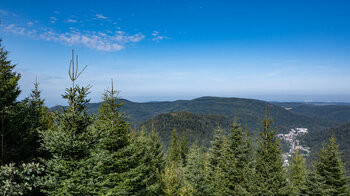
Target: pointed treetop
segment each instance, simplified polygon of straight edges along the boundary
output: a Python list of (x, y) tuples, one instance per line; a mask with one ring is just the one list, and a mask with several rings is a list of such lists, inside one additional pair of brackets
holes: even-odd
[(70, 80), (73, 82), (73, 89), (74, 87), (74, 81), (78, 79), (78, 78), (86, 68), (87, 66), (86, 64), (85, 66), (79, 73), (78, 68), (78, 55), (76, 55), (76, 61), (74, 61), (74, 50), (72, 50), (72, 59), (70, 60), (69, 73)]

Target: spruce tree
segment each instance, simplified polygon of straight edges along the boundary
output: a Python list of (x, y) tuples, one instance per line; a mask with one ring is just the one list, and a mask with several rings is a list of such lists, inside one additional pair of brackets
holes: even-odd
[[(14, 71), (15, 65), (11, 61), (7, 59), (8, 53), (2, 45), (0, 39), (0, 163), (3, 170), (1, 182), (5, 183), (3, 195), (30, 194), (35, 195), (39, 193), (40, 181), (41, 177), (39, 176), (42, 171), (42, 166), (31, 161), (36, 161), (39, 156), (39, 139), (37, 130), (41, 128), (46, 129), (47, 122), (53, 122), (41, 117), (46, 116), (46, 112), (39, 112), (38, 107), (46, 109), (43, 100), (40, 99), (40, 93), (37, 84), (32, 92), (30, 97), (20, 101), (17, 100), (20, 91), (18, 84), (21, 75)], [(41, 172), (35, 170), (40, 167)], [(34, 98), (34, 92), (36, 93)]]
[(47, 157), (49, 155), (40, 149), (40, 139), (39, 132), (48, 129), (53, 126), (53, 115), (44, 104), (45, 100), (41, 98), (41, 92), (39, 89), (39, 84), (36, 79), (34, 84), (34, 88), (31, 92), (29, 97), (25, 99), (20, 103), (24, 109), (22, 114), (24, 119), (21, 124), (23, 128), (26, 127), (26, 137), (23, 137), (24, 141), (22, 145), (21, 156), (23, 161), (30, 161), (36, 159)]
[(152, 159), (150, 149), (151, 146), (150, 139), (147, 134), (144, 126), (141, 131), (137, 136), (137, 137), (132, 140), (131, 145), (132, 153), (129, 159), (132, 157), (135, 157), (131, 165), (129, 165), (130, 170), (128, 171), (128, 175), (126, 175), (128, 179), (124, 180), (127, 182), (130, 179), (135, 179), (128, 183), (132, 185), (133, 190), (130, 190), (130, 195), (155, 195), (152, 185), (157, 182), (157, 175), (156, 170), (151, 170), (153, 169), (152, 164)]
[(225, 176), (227, 184), (226, 185), (230, 193), (235, 195), (239, 194), (240, 195), (249, 192), (249, 186), (247, 181), (248, 175), (248, 170), (250, 169), (252, 160), (251, 161), (250, 143), (248, 139), (242, 130), (241, 126), (234, 121), (233, 125), (228, 136), (227, 146), (226, 144), (225, 146), (224, 161), (223, 165), (223, 169)]
[(62, 108), (62, 112), (57, 112), (55, 119), (56, 123), (54, 127), (41, 132), (42, 142), (42, 147), (50, 154), (50, 158), (44, 161), (46, 168), (47, 175), (46, 178), (46, 191), (48, 195), (87, 195), (91, 194), (90, 169), (90, 165), (86, 163), (89, 159), (90, 150), (92, 146), (92, 139), (90, 131), (88, 129), (94, 119), (87, 111), (87, 105), (90, 101), (86, 97), (89, 92), (90, 87), (80, 87), (75, 83), (82, 72), (78, 72), (78, 67), (77, 60), (74, 62), (74, 54), (72, 51), (72, 59), (70, 63), (69, 75), (72, 83), (71, 87), (67, 88), (65, 94), (61, 96), (68, 101), (68, 107)]
[(300, 187), (299, 186), (300, 191), (300, 195), (306, 196), (313, 195), (318, 196), (322, 196), (327, 195), (326, 192), (325, 179), (314, 171), (310, 172), (307, 172), (306, 178), (305, 180), (305, 184)]
[(209, 150), (208, 171), (208, 176), (209, 178), (211, 191), (213, 195), (222, 196), (220, 195), (225, 195), (229, 194), (229, 190), (226, 185), (228, 184), (223, 171), (224, 160), (224, 156), (226, 148), (227, 143), (227, 139), (224, 134), (222, 129), (216, 129), (214, 135), (214, 139), (211, 143), (211, 147)]
[(181, 133), (180, 148), (180, 154), (181, 160), (184, 166), (186, 165), (186, 161), (188, 153), (189, 153), (188, 146), (187, 137), (185, 136), (185, 132), (183, 132)]
[(285, 169), (283, 165), (282, 153), (279, 144), (279, 140), (275, 137), (276, 128), (271, 129), (272, 119), (271, 121), (268, 117), (267, 107), (266, 107), (264, 119), (261, 121), (263, 126), (262, 130), (258, 130), (260, 136), (257, 140), (258, 148), (256, 154), (256, 176), (258, 183), (258, 194), (265, 195), (287, 195), (288, 191), (287, 177)]
[(349, 195), (349, 191), (348, 180), (345, 176), (343, 167), (344, 165), (341, 160), (341, 154), (338, 149), (340, 147), (336, 143), (334, 133), (329, 140), (328, 146), (323, 146), (319, 154), (319, 161), (315, 163), (314, 167), (317, 174), (323, 178), (324, 178), (324, 183), (326, 190), (326, 195)]
[(94, 135), (98, 141), (98, 147), (109, 151), (114, 152), (130, 144), (129, 128), (130, 126), (124, 114), (120, 112), (120, 109), (123, 104), (117, 102), (118, 91), (115, 90), (113, 86), (113, 81), (111, 90), (106, 90), (103, 96), (103, 100), (97, 114), (96, 120), (93, 126)]
[(6, 107), (14, 105), (16, 102), (16, 100), (20, 93), (21, 92), (18, 85), (19, 80), (22, 76), (20, 74), (14, 71), (14, 69), (16, 65), (12, 64), (11, 60), (8, 60), (8, 51), (3, 47), (1, 43), (1, 38), (0, 41), (0, 111), (3, 111)]
[(224, 136), (223, 131), (222, 129), (216, 129), (214, 135), (214, 139), (211, 143), (211, 147), (209, 150), (209, 161), (208, 165), (210, 169), (213, 173), (215, 173), (215, 169), (218, 165), (219, 166), (221, 167), (223, 163), (223, 156), (225, 153), (225, 146), (227, 143), (227, 138)]
[(133, 191), (131, 195), (159, 195), (162, 193), (161, 186), (161, 174), (164, 170), (165, 163), (163, 157), (162, 147), (160, 143), (159, 138), (153, 127), (151, 133), (147, 134), (145, 127), (142, 127), (141, 133), (134, 139), (132, 143), (134, 155), (136, 161), (134, 162), (135, 168), (130, 171), (135, 172), (133, 176), (137, 176), (139, 180), (133, 183), (136, 185), (134, 193)]
[(149, 176), (147, 182), (147, 189), (154, 195), (160, 195), (162, 190), (161, 189), (161, 174), (164, 172), (165, 164), (163, 149), (159, 136), (155, 129), (153, 123), (152, 125), (152, 129), (149, 138), (149, 151), (150, 161), (149, 165), (150, 169)]
[(0, 160), (2, 164), (9, 163), (13, 161), (17, 161), (18, 157), (18, 150), (17, 146), (21, 145), (21, 141), (20, 132), (17, 125), (22, 120), (18, 120), (18, 112), (16, 111), (18, 107), (17, 98), (21, 92), (19, 88), (18, 83), (20, 78), (20, 74), (14, 71), (16, 65), (11, 62), (8, 58), (8, 52), (1, 44), (1, 39), (0, 42), (0, 119), (1, 149), (0, 154), (1, 152)]
[(168, 150), (168, 152), (166, 166), (163, 173), (161, 175), (161, 189), (163, 194), (166, 195), (176, 195), (183, 194), (188, 192), (183, 185), (183, 165), (181, 155), (181, 149), (179, 143), (178, 138), (175, 127), (172, 132), (172, 135), (171, 144)]
[(192, 145), (189, 152), (186, 166), (184, 169), (184, 185), (188, 187), (190, 193), (195, 196), (198, 195), (210, 195), (210, 186), (208, 178), (208, 169), (206, 166), (207, 159), (206, 154), (203, 149), (198, 146), (196, 141), (196, 143)]
[(179, 144), (178, 138), (175, 127), (172, 132), (172, 136), (171, 143), (170, 147), (168, 151), (169, 151), (168, 156), (168, 164), (175, 163), (175, 165), (181, 162), (181, 152)]
[(161, 186), (162, 194), (166, 196), (171, 196), (180, 195), (181, 192), (188, 192), (188, 190), (182, 190), (183, 178), (183, 170), (182, 166), (176, 166), (174, 162), (171, 162), (170, 164), (169, 162), (165, 168), (164, 172), (161, 176)]
[(7, 58), (8, 53), (2, 45), (0, 40), (0, 138), (0, 162), (4, 164), (12, 162), (17, 163), (31, 161), (39, 156), (39, 139), (37, 129), (46, 129), (52, 121), (49, 117), (47, 109), (44, 105), (44, 101), (40, 97), (40, 93), (37, 82), (35, 83), (35, 87), (30, 96), (30, 97), (20, 101), (17, 100), (20, 90), (18, 84), (20, 78), (20, 74), (16, 73), (14, 69), (16, 65), (12, 64)]
[(147, 164), (141, 164), (150, 160), (147, 154), (147, 139), (144, 132), (142, 135), (135, 134), (133, 138), (130, 137), (130, 126), (124, 114), (119, 111), (122, 104), (117, 102), (117, 96), (118, 92), (113, 88), (113, 82), (112, 85), (112, 89), (106, 91), (103, 98), (103, 102), (98, 112), (97, 117), (92, 129), (94, 137), (96, 141), (95, 148), (92, 153), (92, 159), (95, 163), (94, 171), (95, 179), (98, 179), (96, 183), (98, 187), (98, 193), (102, 195), (133, 195), (143, 193), (145, 193), (146, 185), (146, 178), (145, 174), (148, 168), (146, 168)]
[(300, 155), (299, 150), (296, 150), (296, 151), (293, 157), (291, 158), (293, 159), (290, 166), (289, 165), (290, 171), (290, 175), (289, 179), (291, 186), (291, 190), (294, 195), (300, 195), (302, 186), (304, 186), (306, 179), (306, 169), (305, 162), (304, 158)]

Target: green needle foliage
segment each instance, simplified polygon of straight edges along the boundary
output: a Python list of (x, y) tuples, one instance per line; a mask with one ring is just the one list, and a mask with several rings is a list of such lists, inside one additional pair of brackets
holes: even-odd
[(265, 114), (265, 118), (261, 121), (263, 126), (263, 130), (258, 130), (260, 136), (257, 141), (258, 147), (256, 154), (256, 174), (258, 185), (258, 193), (262, 195), (285, 195), (289, 192), (288, 188), (286, 171), (283, 165), (282, 153), (279, 144), (279, 140), (275, 137), (276, 128), (271, 130), (271, 126), (272, 120), (269, 119), (267, 110), (266, 108)]
[(1, 149), (0, 154), (1, 152), (0, 160), (2, 164), (8, 163), (17, 160), (18, 150), (17, 145), (20, 145), (20, 132), (17, 128), (16, 124), (20, 122), (17, 115), (16, 110), (18, 108), (18, 104), (16, 100), (20, 93), (21, 92), (18, 85), (18, 82), (21, 76), (20, 74), (14, 71), (15, 66), (8, 58), (8, 53), (2, 45), (0, 39), (0, 119)]
[(129, 131), (129, 124), (124, 114), (120, 112), (120, 108), (122, 105), (122, 103), (117, 103), (117, 98), (118, 92), (113, 89), (113, 82), (111, 91), (106, 91), (103, 97), (103, 101), (97, 115), (97, 118), (94, 124), (94, 129), (96, 136), (99, 141), (99, 148), (108, 150), (112, 152), (117, 151), (122, 148), (130, 144)]
[(310, 195), (321, 196), (328, 195), (326, 194), (325, 179), (321, 176), (317, 174), (317, 173), (313, 171), (314, 172), (308, 172), (306, 178), (305, 184), (300, 187), (299, 188), (301, 192), (300, 196), (301, 195), (309, 196)]
[(78, 64), (75, 69), (74, 60), (74, 53), (72, 56), (70, 71), (70, 77), (72, 82), (72, 86), (66, 89), (66, 93), (62, 97), (68, 101), (69, 106), (66, 108), (62, 108), (62, 112), (58, 112), (55, 119), (56, 123), (54, 127), (41, 132), (42, 142), (42, 146), (50, 155), (49, 159), (44, 161), (47, 169), (46, 183), (47, 187), (46, 191), (48, 195), (68, 195), (81, 194), (85, 195), (90, 194), (90, 184), (89, 179), (90, 173), (87, 162), (89, 158), (89, 153), (92, 146), (92, 138), (88, 128), (93, 121), (93, 117), (87, 112), (87, 105), (90, 101), (85, 97), (88, 95), (90, 87), (80, 87), (74, 83), (81, 73), (78, 73)]
[(96, 141), (96, 148), (92, 153), (92, 159), (96, 165), (93, 170), (99, 191), (98, 193), (102, 195), (158, 195), (161, 193), (160, 176), (164, 169), (164, 156), (162, 150), (162, 146), (158, 135), (153, 128), (149, 135), (143, 127), (141, 133), (133, 133), (131, 138), (130, 126), (125, 115), (119, 111), (122, 104), (117, 102), (117, 96), (118, 92), (114, 90), (112, 85), (112, 89), (104, 93), (104, 101), (98, 113), (96, 122), (93, 127), (94, 140)]
[(151, 135), (150, 133), (149, 140), (149, 146), (148, 144), (149, 149), (148, 150), (150, 159), (149, 165), (150, 169), (148, 174), (149, 176), (147, 180), (147, 188), (152, 195), (160, 195), (161, 193), (161, 174), (164, 172), (165, 164), (163, 149), (160, 139), (158, 134), (154, 128), (154, 126), (152, 126)]
[(223, 169), (225, 163), (224, 162), (224, 157), (227, 144), (227, 139), (223, 133), (223, 129), (217, 129), (215, 132), (214, 136), (214, 140), (211, 142), (212, 146), (209, 150), (208, 171), (208, 177), (210, 181), (210, 186), (212, 194), (218, 196), (223, 195), (227, 195), (229, 194), (229, 190), (226, 185), (228, 184)]
[(187, 137), (185, 136), (185, 132), (183, 132), (181, 133), (180, 148), (180, 154), (181, 160), (184, 166), (186, 165), (187, 156), (189, 152), (188, 147)]
[(43, 166), (37, 163), (20, 164), (17, 168), (14, 163), (10, 163), (0, 167), (0, 195), (28, 195), (36, 188), (40, 187), (42, 184), (42, 178), (40, 177), (44, 170)]
[(196, 141), (196, 143), (192, 145), (189, 152), (186, 166), (184, 169), (184, 183), (187, 188), (188, 189), (190, 194), (194, 196), (205, 195), (210, 195), (210, 189), (208, 177), (208, 169), (206, 165), (207, 159), (206, 154), (203, 149), (198, 146)]
[(168, 163), (180, 164), (181, 160), (181, 150), (179, 144), (178, 138), (175, 127), (172, 132), (172, 136), (171, 143), (169, 150), (168, 159)]
[(5, 107), (8, 106), (14, 105), (18, 96), (21, 92), (18, 85), (18, 82), (21, 77), (21, 75), (13, 70), (14, 69), (16, 65), (12, 64), (12, 63), (8, 58), (8, 53), (2, 45), (0, 39), (0, 96), (0, 111), (4, 110)]
[(225, 176), (227, 184), (226, 185), (229, 190), (230, 194), (238, 195), (242, 195), (248, 191), (248, 186), (245, 181), (247, 177), (247, 171), (251, 165), (252, 159), (251, 161), (250, 143), (248, 139), (246, 138), (244, 133), (240, 125), (238, 125), (235, 121), (230, 131), (227, 142), (225, 146), (224, 160), (223, 165), (223, 169)]
[(180, 166), (176, 166), (174, 162), (171, 162), (170, 164), (169, 162), (165, 169), (163, 174), (161, 176), (161, 180), (162, 194), (166, 196), (171, 196), (180, 195), (181, 192), (188, 192), (187, 190), (183, 190), (182, 188), (183, 180), (183, 168)]
[(210, 169), (212, 173), (215, 173), (215, 168), (219, 166), (222, 167), (223, 163), (223, 160), (225, 152), (225, 145), (227, 145), (227, 139), (224, 134), (222, 129), (217, 129), (215, 132), (214, 136), (214, 140), (211, 143), (211, 147), (209, 150), (209, 162), (208, 164)]
[(39, 83), (36, 81), (34, 84), (34, 88), (31, 92), (29, 98), (24, 99), (21, 103), (24, 109), (22, 115), (24, 116), (24, 120), (22, 122), (22, 127), (27, 127), (24, 129), (28, 130), (22, 146), (25, 150), (21, 150), (21, 159), (27, 161), (37, 160), (37, 159), (46, 157), (47, 159), (48, 154), (43, 151), (40, 147), (40, 143), (41, 143), (40, 139), (39, 132), (53, 127), (54, 117), (52, 113), (48, 111), (48, 109), (44, 104), (44, 99), (41, 98), (41, 92), (39, 89)]
[(299, 150), (296, 150), (296, 151), (293, 157), (292, 156), (293, 161), (291, 162), (290, 169), (290, 176), (289, 178), (291, 186), (292, 192), (295, 195), (300, 195), (300, 193), (302, 186), (304, 186), (306, 179), (306, 169), (305, 162), (304, 158), (300, 155)]
[(323, 146), (319, 154), (319, 161), (315, 163), (314, 168), (315, 166), (316, 173), (320, 176), (325, 180), (324, 182), (326, 190), (326, 195), (350, 195), (348, 184), (348, 179), (345, 177), (343, 169), (344, 165), (341, 160), (340, 155), (341, 154), (338, 149), (339, 147), (336, 142), (334, 135), (332, 135), (327, 146)]
[(137, 190), (137, 185), (141, 180), (137, 173), (141, 173), (135, 169), (138, 165), (136, 159), (138, 158), (132, 143), (129, 133), (129, 124), (126, 117), (120, 111), (121, 103), (117, 103), (117, 91), (114, 90), (112, 82), (112, 88), (110, 91), (106, 91), (103, 97), (104, 101), (101, 106), (97, 115), (97, 119), (93, 127), (94, 140), (96, 141), (96, 148), (93, 152), (93, 160), (97, 163), (93, 170), (98, 180), (99, 194), (105, 195), (112, 194), (124, 194), (128, 195)]

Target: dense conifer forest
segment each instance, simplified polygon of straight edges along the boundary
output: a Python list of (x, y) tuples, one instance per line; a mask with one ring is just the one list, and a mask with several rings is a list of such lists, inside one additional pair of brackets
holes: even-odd
[[(276, 136), (277, 129), (270, 116), (270, 107), (261, 108), (259, 112), (263, 118), (254, 122), (250, 119), (230, 122), (225, 118), (213, 115), (206, 118), (208, 122), (215, 121), (221, 125), (228, 126), (228, 130), (215, 129), (209, 145), (201, 145), (204, 135), (194, 136), (199, 139), (190, 143), (186, 133), (178, 133), (175, 127), (167, 127), (171, 131), (168, 148), (164, 148), (164, 144), (161, 140), (156, 126), (150, 121), (135, 129), (121, 110), (123, 104), (118, 101), (118, 92), (111, 81), (111, 85), (103, 95), (103, 101), (96, 114), (88, 111), (90, 86), (79, 86), (79, 77), (85, 69), (78, 69), (78, 57), (73, 54), (69, 64), (69, 76), (71, 83), (61, 95), (67, 102), (68, 107), (62, 107), (57, 111), (52, 111), (45, 106), (45, 100), (40, 97), (40, 81), (35, 82), (31, 95), (23, 100), (17, 100), (21, 92), (18, 83), (22, 76), (16, 70), (16, 65), (12, 63), (4, 46), (0, 46), (0, 89), (1, 143), (0, 194), (5, 195), (170, 195), (317, 195), (350, 195), (348, 181), (339, 149), (345, 149), (343, 142), (338, 145), (336, 134), (325, 133), (324, 145), (318, 148), (310, 168), (306, 167), (304, 156), (297, 151), (292, 157), (293, 161), (288, 167), (284, 166), (280, 141)], [(250, 123), (259, 124), (259, 129), (254, 143), (248, 129)], [(194, 116), (189, 113), (182, 113), (182, 117), (188, 119), (188, 123), (198, 120), (198, 116)], [(336, 129), (334, 133), (347, 129), (349, 125)], [(170, 116), (162, 116), (165, 120)]]

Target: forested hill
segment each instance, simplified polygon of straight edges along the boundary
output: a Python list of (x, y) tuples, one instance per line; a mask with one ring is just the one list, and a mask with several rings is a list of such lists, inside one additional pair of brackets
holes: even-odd
[(349, 103), (307, 103), (285, 102), (275, 102), (272, 104), (281, 106), (289, 109), (289, 110), (306, 116), (313, 117), (321, 119), (330, 120), (337, 123), (345, 123), (350, 122), (350, 107)]
[[(310, 117), (287, 110), (281, 106), (270, 104), (267, 102), (253, 99), (233, 98), (209, 97), (203, 97), (190, 100), (182, 100), (174, 101), (138, 103), (129, 101), (121, 98), (119, 101), (124, 103), (121, 111), (126, 113), (130, 121), (137, 125), (154, 117), (157, 115), (172, 112), (187, 111), (196, 114), (211, 114), (224, 116), (231, 120), (236, 117), (237, 122), (244, 125), (247, 124), (250, 131), (254, 131), (258, 128), (260, 128), (260, 124), (259, 120), (263, 117), (266, 104), (268, 104), (270, 117), (274, 120), (274, 124), (278, 126), (278, 132), (287, 132), (290, 128), (303, 127), (309, 128), (310, 131), (316, 131), (331, 127), (336, 125), (331, 121)], [(98, 111), (99, 103), (92, 103), (88, 105), (89, 111), (94, 113)], [(56, 107), (52, 109), (58, 109)]]
[(210, 141), (213, 141), (214, 131), (219, 128), (224, 130), (228, 130), (232, 125), (232, 121), (226, 117), (218, 115), (211, 115), (195, 114), (187, 112), (170, 112), (172, 113), (161, 114), (154, 117), (141, 124), (141, 126), (145, 126), (146, 130), (151, 130), (152, 124), (159, 134), (166, 148), (170, 144), (172, 132), (173, 128), (175, 128), (179, 136), (183, 134), (187, 139), (189, 144), (194, 143), (196, 139), (200, 144), (209, 147), (210, 145)]

